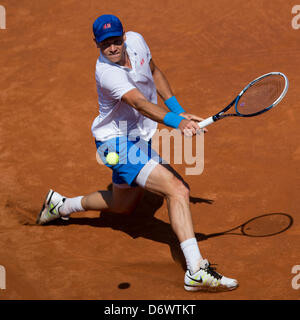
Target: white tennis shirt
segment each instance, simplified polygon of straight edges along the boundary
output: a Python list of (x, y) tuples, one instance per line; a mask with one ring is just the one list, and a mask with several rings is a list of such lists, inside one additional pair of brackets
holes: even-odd
[(131, 62), (132, 69), (127, 68), (111, 62), (101, 54), (96, 63), (96, 80), (98, 96), (99, 110), (99, 114), (93, 122), (91, 129), (94, 137), (99, 141), (104, 141), (119, 136), (126, 135), (134, 137), (138, 136), (148, 142), (155, 133), (157, 126), (156, 122), (144, 116), (132, 107), (121, 100), (122, 96), (132, 89), (137, 88), (146, 98), (150, 102), (157, 104), (157, 96), (156, 89), (149, 64), (151, 58), (151, 54), (149, 48), (141, 35), (134, 32), (127, 32), (126, 35), (125, 47)]

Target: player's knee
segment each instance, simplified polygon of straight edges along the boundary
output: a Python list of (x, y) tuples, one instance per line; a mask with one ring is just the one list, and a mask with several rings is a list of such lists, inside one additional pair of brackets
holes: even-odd
[(181, 181), (180, 180), (179, 187), (179, 192), (182, 197), (188, 200), (189, 200), (190, 192), (189, 188)]
[(190, 193), (190, 191), (188, 185), (183, 182), (185, 181), (182, 181), (175, 177), (174, 176), (171, 182), (172, 190), (172, 195), (178, 197), (184, 198), (185, 199), (189, 199)]

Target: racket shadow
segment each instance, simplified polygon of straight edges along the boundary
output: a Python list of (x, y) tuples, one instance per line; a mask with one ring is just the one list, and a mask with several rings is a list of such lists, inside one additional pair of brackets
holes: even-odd
[(292, 227), (293, 223), (293, 218), (291, 215), (284, 213), (269, 213), (265, 214), (251, 218), (242, 224), (238, 226), (222, 232), (214, 233), (206, 235), (204, 234), (200, 234), (196, 235), (197, 241), (207, 240), (207, 239), (220, 236), (230, 235), (234, 235), (252, 237), (268, 237), (277, 235), (286, 231)]

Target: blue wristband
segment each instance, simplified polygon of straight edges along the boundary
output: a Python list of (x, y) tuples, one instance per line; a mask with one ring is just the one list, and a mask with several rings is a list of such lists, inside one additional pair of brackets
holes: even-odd
[(166, 125), (174, 128), (178, 128), (179, 125), (182, 120), (185, 119), (185, 118), (176, 114), (172, 112), (168, 112), (165, 116), (163, 120), (164, 124)]
[(185, 111), (178, 102), (175, 96), (172, 96), (172, 97), (164, 101), (165, 104), (171, 112), (178, 114), (185, 112)]

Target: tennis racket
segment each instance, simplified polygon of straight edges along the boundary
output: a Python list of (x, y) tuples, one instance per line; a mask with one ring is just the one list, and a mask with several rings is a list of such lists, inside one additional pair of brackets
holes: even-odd
[[(198, 124), (201, 129), (215, 122), (224, 118), (233, 116), (244, 117), (250, 117), (259, 115), (275, 107), (283, 98), (287, 92), (289, 84), (287, 77), (282, 72), (272, 72), (261, 76), (250, 82), (228, 106), (216, 114), (198, 123)], [(233, 105), (235, 108), (235, 113), (226, 113)]]

